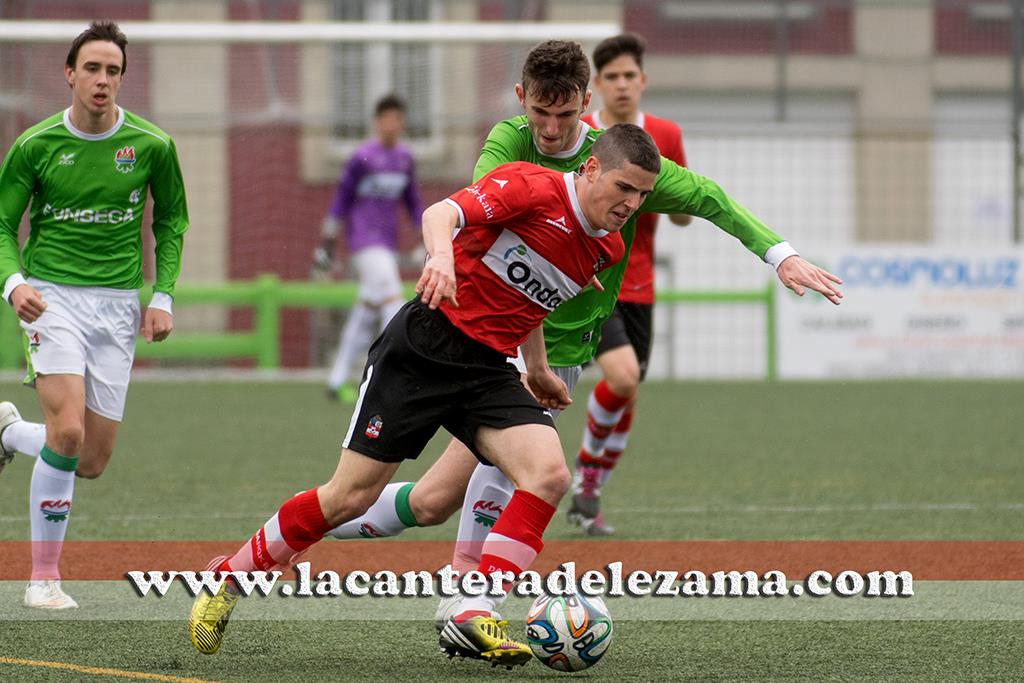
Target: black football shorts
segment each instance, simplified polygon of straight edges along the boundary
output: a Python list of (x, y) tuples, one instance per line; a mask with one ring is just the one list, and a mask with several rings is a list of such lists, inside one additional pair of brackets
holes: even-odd
[(486, 462), (475, 446), (476, 431), (483, 426), (501, 429), (523, 424), (542, 424), (554, 427), (550, 413), (541, 407), (522, 384), (518, 372), (503, 354), (467, 336), (455, 327), (440, 310), (430, 310), (416, 298), (406, 303), (370, 348), (357, 400), (343, 447), (383, 462), (393, 463), (418, 457), (438, 428), (442, 427), (469, 447), (482, 462)]
[(639, 362), (641, 381), (646, 377), (651, 351), (653, 328), (653, 305), (618, 301), (613, 310), (612, 314), (602, 327), (597, 353), (597, 357), (613, 349), (628, 345), (632, 346)]

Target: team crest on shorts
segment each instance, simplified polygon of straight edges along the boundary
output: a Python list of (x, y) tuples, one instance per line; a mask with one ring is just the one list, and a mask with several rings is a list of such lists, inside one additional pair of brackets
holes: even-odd
[(134, 169), (136, 158), (134, 146), (128, 146), (116, 150), (114, 160), (115, 166), (119, 172), (126, 174), (132, 172)]
[(71, 506), (71, 500), (45, 500), (40, 503), (40, 511), (43, 515), (45, 520), (56, 523), (65, 522), (70, 514)]
[(29, 353), (34, 354), (38, 352), (41, 342), (40, 335), (36, 332), (29, 334)]
[(383, 422), (383, 421), (380, 415), (374, 415), (369, 421), (365, 433), (366, 437), (375, 439), (379, 437)]

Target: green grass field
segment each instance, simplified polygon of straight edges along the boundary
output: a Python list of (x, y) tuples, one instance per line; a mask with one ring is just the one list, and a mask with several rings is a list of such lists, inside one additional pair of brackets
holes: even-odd
[[(605, 493), (604, 509), (623, 539), (824, 540), (1024, 540), (1024, 430), (1019, 428), (1024, 382), (893, 382), (889, 383), (652, 383), (645, 385), (630, 447)], [(284, 382), (138, 382), (131, 387), (127, 414), (113, 462), (102, 479), (77, 482), (69, 540), (238, 540), (246, 539), (289, 495), (329, 478), (349, 419), (346, 409), (324, 401), (319, 384)], [(420, 621), (260, 619), (251, 615), (232, 624), (222, 652), (211, 658), (194, 653), (181, 621), (107, 621), (85, 602), (75, 615), (37, 621), (0, 608), (0, 681), (123, 680), (132, 676), (38, 667), (7, 660), (32, 660), (210, 681), (271, 681), (553, 679), (563, 676), (534, 663), (513, 673), (446, 659), (438, 653), (428, 611)], [(843, 618), (834, 608), (794, 619), (712, 618), (713, 602), (671, 621), (617, 620), (615, 640), (608, 658), (583, 676), (589, 680), (1010, 680), (1024, 676), (1024, 608), (1016, 619), (952, 618)], [(26, 496), (32, 461), (20, 455), (0, 476), (0, 542), (27, 538)], [(588, 386), (580, 386), (576, 404), (560, 420), (565, 451), (576, 452)], [(0, 385), (3, 397), (14, 397), (27, 419), (39, 417), (33, 393), (12, 383)], [(398, 477), (414, 480), (444, 447), (439, 437), (419, 461), (403, 465)], [(454, 523), (406, 533), (416, 540), (453, 538)], [(579, 538), (559, 513), (549, 530), (548, 539)], [(1020, 582), (1001, 582), (991, 590), (1020, 601)], [(21, 586), (12, 582), (1, 591), (5, 601), (16, 600)]]

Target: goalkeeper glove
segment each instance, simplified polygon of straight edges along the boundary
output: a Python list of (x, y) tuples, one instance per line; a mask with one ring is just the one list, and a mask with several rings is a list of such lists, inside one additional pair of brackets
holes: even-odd
[(313, 265), (315, 269), (324, 272), (329, 272), (332, 268), (335, 243), (333, 238), (324, 238), (320, 245), (315, 248), (313, 254)]

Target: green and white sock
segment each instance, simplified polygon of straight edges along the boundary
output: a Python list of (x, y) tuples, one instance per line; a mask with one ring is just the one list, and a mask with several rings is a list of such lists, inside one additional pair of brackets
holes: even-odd
[(388, 483), (377, 500), (364, 515), (356, 519), (342, 524), (327, 533), (339, 539), (374, 538), (396, 536), (408, 528), (419, 526), (409, 504), (409, 495), (415, 485), (413, 482)]
[(58, 565), (71, 511), (75, 474), (78, 458), (65, 456), (43, 446), (35, 463), (30, 485), (29, 506), (32, 547), (32, 580), (60, 579)]

